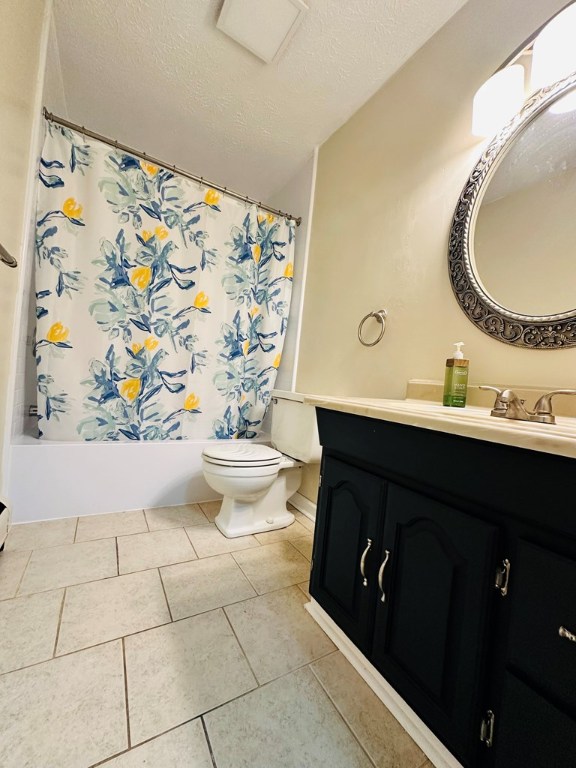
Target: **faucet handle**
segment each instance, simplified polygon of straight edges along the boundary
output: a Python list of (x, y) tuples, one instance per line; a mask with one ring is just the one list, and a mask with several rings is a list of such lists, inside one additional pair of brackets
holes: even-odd
[(486, 385), (480, 385), (479, 389), (483, 390), (492, 391), (496, 393), (496, 397), (491, 414), (493, 416), (503, 416), (507, 413), (508, 403), (502, 399), (502, 395), (508, 390), (503, 390), (497, 387)]
[(552, 397), (559, 395), (576, 395), (576, 390), (570, 389), (561, 389), (559, 390), (552, 391), (542, 396), (537, 402), (534, 409), (536, 420), (543, 423), (555, 424), (555, 417), (552, 411)]

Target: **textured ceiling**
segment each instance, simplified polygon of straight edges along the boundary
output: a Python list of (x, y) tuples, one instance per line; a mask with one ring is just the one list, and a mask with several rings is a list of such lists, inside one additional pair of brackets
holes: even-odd
[(282, 186), (301, 167), (313, 150), (343, 124), (401, 65), (461, 7), (467, 0), (308, 0), (310, 11), (287, 49), (276, 64), (266, 65), (214, 27), (222, 0), (54, 0), (55, 19), (69, 119), (247, 194), (263, 199)]

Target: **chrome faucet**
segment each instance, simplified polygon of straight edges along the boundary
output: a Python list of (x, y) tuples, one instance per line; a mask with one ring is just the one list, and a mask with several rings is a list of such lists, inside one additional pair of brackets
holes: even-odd
[(533, 412), (524, 407), (524, 401), (511, 389), (501, 389), (490, 386), (481, 385), (479, 389), (494, 391), (497, 396), (490, 416), (549, 424), (555, 424), (555, 417), (552, 411), (552, 397), (556, 395), (576, 395), (576, 390), (556, 390), (543, 395), (537, 402)]

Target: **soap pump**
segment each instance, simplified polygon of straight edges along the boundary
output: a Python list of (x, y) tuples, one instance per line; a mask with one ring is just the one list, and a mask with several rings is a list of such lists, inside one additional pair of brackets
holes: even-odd
[(454, 345), (456, 348), (452, 357), (446, 360), (445, 379), (444, 383), (443, 406), (464, 407), (466, 404), (468, 373), (469, 369), (469, 360), (464, 358), (461, 348), (465, 342), (458, 342)]

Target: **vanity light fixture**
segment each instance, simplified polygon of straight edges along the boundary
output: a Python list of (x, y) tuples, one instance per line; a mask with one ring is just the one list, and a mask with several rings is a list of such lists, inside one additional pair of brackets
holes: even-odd
[[(536, 91), (565, 78), (576, 70), (576, 46), (574, 42), (576, 31), (576, 4), (572, 4), (553, 18), (538, 35), (534, 41), (531, 74), (531, 90)], [(565, 96), (550, 107), (550, 112), (559, 113), (570, 111), (576, 108), (576, 94), (571, 93)]]
[[(474, 96), (472, 134), (479, 137), (495, 136), (504, 126), (521, 108), (528, 93), (535, 93), (564, 79), (576, 71), (576, 2), (573, 2), (549, 21), (538, 34), (527, 40), (520, 53), (516, 52), (512, 61), (517, 62), (520, 57), (530, 61), (528, 65), (530, 87), (525, 91), (524, 84), (524, 68), (519, 63), (513, 63), (502, 68), (483, 84)], [(553, 102), (548, 108), (551, 113), (560, 113), (576, 110), (576, 90)], [(524, 54), (530, 54), (529, 59)]]
[(524, 67), (519, 64), (514, 64), (498, 71), (487, 80), (479, 89), (474, 96), (472, 130), (473, 135), (480, 137), (487, 137), (496, 134), (520, 109), (524, 101)]

